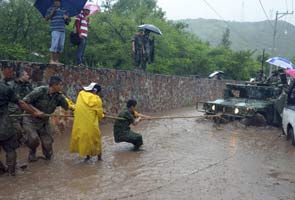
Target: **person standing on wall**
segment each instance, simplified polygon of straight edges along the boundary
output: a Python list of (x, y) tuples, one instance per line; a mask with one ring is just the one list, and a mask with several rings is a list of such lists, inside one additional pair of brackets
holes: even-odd
[(144, 46), (143, 35), (144, 29), (140, 28), (139, 28), (137, 33), (132, 37), (131, 41), (132, 51), (133, 61), (135, 69), (140, 69), (143, 64), (144, 56)]
[(142, 65), (141, 68), (142, 66), (143, 71), (146, 71), (147, 65), (151, 63), (151, 39), (149, 38), (150, 34), (150, 31), (146, 29), (144, 31), (143, 38), (144, 54)]
[(50, 24), (51, 36), (50, 58), (50, 64), (61, 64), (59, 61), (59, 57), (64, 48), (65, 36), (65, 25), (68, 25), (70, 21), (70, 18), (67, 11), (61, 7), (61, 3), (60, 0), (54, 0), (53, 6), (52, 6), (48, 9), (46, 14), (45, 17), (46, 20), (51, 20)]
[(76, 16), (75, 23), (76, 33), (78, 33), (80, 40), (77, 51), (76, 56), (77, 61), (76, 61), (78, 66), (82, 66), (84, 61), (84, 53), (86, 46), (86, 41), (88, 33), (89, 19), (88, 15), (90, 14), (90, 9), (86, 7), (84, 7), (82, 11), (79, 15)]

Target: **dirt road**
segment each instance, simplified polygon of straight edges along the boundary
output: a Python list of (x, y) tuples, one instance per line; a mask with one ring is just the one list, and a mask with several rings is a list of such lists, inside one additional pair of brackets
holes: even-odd
[[(70, 137), (70, 130), (66, 133), (55, 135), (54, 151), (55, 155), (53, 160), (49, 162), (43, 160), (30, 164), (27, 169), (23, 171), (19, 170), (16, 177), (0, 176), (0, 199), (96, 199), (135, 199), (175, 199), (234, 200), (295, 200), (295, 148), (285, 141), (285, 137), (280, 137), (281, 129), (270, 127), (244, 127), (238, 123), (232, 123), (216, 128), (210, 120), (182, 119), (170, 119), (168, 120), (146, 121), (133, 129), (143, 134), (144, 144), (141, 151), (136, 152), (132, 151), (132, 146), (126, 143), (114, 144), (112, 134), (112, 125), (106, 125), (102, 127), (103, 139), (103, 161), (97, 162), (93, 159), (90, 163), (84, 163), (83, 159), (74, 154), (69, 154), (68, 150)], [(186, 108), (167, 113), (158, 113), (158, 115), (203, 115), (192, 108)], [(26, 149), (19, 149), (19, 162), (24, 162), (27, 153)]]

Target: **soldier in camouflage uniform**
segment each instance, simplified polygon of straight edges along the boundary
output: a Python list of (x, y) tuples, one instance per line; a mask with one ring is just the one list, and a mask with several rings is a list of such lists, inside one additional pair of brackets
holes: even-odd
[(144, 32), (143, 38), (144, 50), (144, 58), (142, 64), (142, 66), (141, 66), (144, 71), (146, 71), (147, 65), (147, 63), (151, 64), (151, 40), (149, 36), (150, 35), (150, 31), (145, 29)]
[[(8, 82), (8, 83), (14, 91), (18, 99), (22, 99), (29, 93), (34, 89), (29, 81), (29, 77), (28, 73), (25, 70), (21, 69), (20, 70), (16, 72), (16, 80), (15, 80)], [(23, 144), (25, 140), (25, 136), (23, 126), (22, 128), (23, 121), (22, 123), (23, 119), (22, 117), (13, 117), (12, 120), (13, 125), (15, 128), (17, 133), (17, 137), (20, 144)], [(9, 103), (8, 107), (10, 114), (20, 114), (24, 113), (22, 111), (17, 104), (11, 103)]]
[[(29, 117), (24, 117), (23, 124), (25, 131), (28, 135), (27, 145), (30, 149), (28, 158), (29, 162), (37, 161), (36, 150), (39, 145), (41, 139), (42, 150), (46, 160), (50, 160), (53, 154), (52, 146), (53, 142), (53, 138), (52, 137), (50, 128), (49, 117), (45, 117), (40, 119)], [(35, 88), (32, 92), (25, 96), (23, 100), (28, 103), (31, 104), (46, 114), (52, 114), (58, 106), (61, 106), (63, 109), (68, 110), (68, 105), (64, 97), (61, 93), (62, 87), (62, 82), (60, 78), (56, 76), (51, 77), (49, 82), (49, 86), (42, 86)]]
[(144, 49), (143, 32), (145, 30), (139, 28), (137, 34), (133, 37), (131, 41), (132, 41), (132, 51), (134, 64), (135, 68), (139, 69), (142, 66), (145, 59), (144, 58)]
[[(149, 117), (136, 112), (135, 109), (137, 102), (136, 100), (129, 100), (127, 103), (127, 107), (122, 110), (119, 114), (118, 117), (123, 118), (126, 120), (121, 120), (119, 119), (115, 120), (114, 127), (114, 139), (116, 143), (122, 142), (126, 142), (130, 143), (134, 145), (134, 150), (138, 150), (139, 148), (143, 143), (142, 137), (140, 134), (133, 132), (130, 128), (131, 124), (135, 125), (139, 122), (141, 118), (144, 119), (148, 119)], [(138, 118), (138, 120), (135, 119)]]
[(282, 80), (282, 76), (284, 73), (285, 72), (281, 69), (280, 69), (273, 71), (271, 75), (263, 82), (269, 84), (270, 84), (278, 86), (281, 84), (285, 85), (283, 84), (285, 84)]
[[(14, 128), (12, 124), (11, 117), (9, 117), (8, 104), (13, 103), (17, 104), (23, 109), (32, 114), (36, 117), (42, 115), (42, 113), (27, 104), (23, 100), (18, 100), (14, 92), (7, 83), (6, 80), (11, 78), (13, 75), (13, 68), (10, 66), (4, 66), (2, 72), (5, 80), (0, 82), (0, 145), (6, 153), (6, 162), (8, 169), (8, 173), (13, 176), (15, 175), (16, 159), (16, 149), (18, 146), (16, 133)], [(3, 168), (4, 165), (1, 162), (0, 165)]]

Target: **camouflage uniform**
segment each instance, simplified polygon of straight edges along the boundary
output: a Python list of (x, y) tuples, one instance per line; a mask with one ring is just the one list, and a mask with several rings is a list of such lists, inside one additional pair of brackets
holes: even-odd
[(136, 149), (140, 147), (143, 143), (142, 137), (140, 134), (133, 132), (130, 128), (130, 124), (132, 124), (135, 120), (135, 115), (128, 110), (128, 108), (125, 108), (124, 110), (119, 113), (118, 117), (126, 119), (127, 120), (119, 120), (117, 119), (114, 124), (114, 138), (116, 143), (122, 142), (126, 142), (131, 143), (135, 146)]
[(135, 35), (132, 39), (131, 41), (134, 42), (135, 50), (134, 55), (133, 53), (134, 65), (136, 68), (142, 67), (140, 66), (142, 65), (144, 61), (144, 57), (143, 53), (144, 45), (143, 36), (139, 35)]
[[(11, 87), (15, 93), (18, 99), (22, 99), (29, 93), (33, 90), (32, 86), (29, 82), (25, 82), (14, 80), (16, 81), (11, 81), (7, 83), (11, 86)], [(21, 117), (12, 117), (11, 119), (14, 127), (15, 127), (17, 135), (18, 140), (20, 143), (24, 143), (25, 140), (24, 135), (25, 137), (24, 131), (22, 126), (23, 122), (23, 118)], [(9, 103), (8, 107), (10, 114), (22, 114), (23, 112), (19, 107), (18, 105), (13, 103)]]
[[(25, 131), (28, 135), (27, 144), (31, 151), (29, 155), (33, 156), (31, 161), (36, 159), (35, 156), (37, 147), (39, 146), (39, 137), (42, 145), (42, 150), (44, 155), (46, 159), (50, 160), (53, 153), (52, 149), (53, 139), (51, 133), (50, 125), (49, 121), (49, 117), (39, 118), (28, 117), (24, 117), (23, 124)], [(49, 94), (49, 86), (41, 86), (36, 88), (23, 99), (26, 102), (32, 105), (38, 109), (46, 114), (51, 114), (55, 111), (56, 107), (61, 106), (66, 110), (68, 109), (68, 105), (65, 99), (61, 93), (57, 93)], [(30, 161), (30, 156), (29, 159)]]
[(8, 104), (9, 103), (11, 102), (17, 104), (18, 100), (14, 92), (9, 86), (9, 85), (3, 82), (0, 82), (0, 145), (6, 153), (6, 163), (8, 167), (8, 172), (13, 175), (14, 175), (15, 171), (16, 161), (16, 151), (15, 151), (18, 146), (16, 134), (15, 130), (12, 124), (11, 118), (9, 117)]
[(145, 71), (147, 67), (147, 63), (151, 63), (151, 58), (150, 53), (151, 49), (150, 42), (149, 34), (144, 34), (143, 36), (144, 52), (145, 52), (144, 54), (144, 58), (142, 63), (142, 67), (144, 71)]

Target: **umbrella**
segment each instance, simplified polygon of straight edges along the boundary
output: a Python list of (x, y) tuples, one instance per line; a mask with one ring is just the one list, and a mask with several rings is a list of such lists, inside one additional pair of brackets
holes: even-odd
[(85, 4), (84, 9), (89, 9), (90, 10), (90, 14), (87, 16), (91, 16), (99, 12), (100, 10), (100, 8), (97, 3), (89, 2)]
[(284, 71), (286, 72), (285, 73), (290, 75), (291, 77), (295, 78), (295, 69), (288, 69)]
[(224, 74), (224, 72), (222, 71), (215, 71), (209, 75), (208, 78), (211, 78), (219, 74)]
[(284, 58), (278, 57), (274, 57), (272, 58), (268, 58), (270, 59), (266, 60), (267, 63), (280, 67), (286, 69), (293, 69), (294, 67), (294, 66), (291, 61), (288, 60)]
[[(84, 6), (87, 1), (88, 0), (61, 0), (61, 7), (67, 11), (70, 17), (74, 16), (80, 13)], [(34, 5), (43, 16), (44, 18), (46, 14), (48, 9), (53, 5), (53, 0), (37, 0)]]
[(162, 34), (161, 30), (157, 27), (151, 24), (141, 24), (143, 25), (139, 25), (138, 28), (140, 28), (145, 29), (157, 34), (162, 35)]

